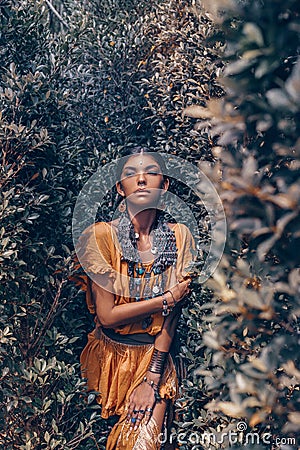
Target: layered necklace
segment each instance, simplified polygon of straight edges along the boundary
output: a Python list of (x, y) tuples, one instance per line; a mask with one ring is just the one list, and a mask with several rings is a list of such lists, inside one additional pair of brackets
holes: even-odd
[[(129, 289), (130, 297), (135, 299), (135, 301), (146, 300), (160, 295), (165, 291), (166, 273), (166, 269), (176, 265), (177, 257), (177, 251), (175, 234), (163, 219), (162, 214), (158, 213), (152, 227), (153, 238), (151, 250), (154, 260), (152, 264), (143, 264), (137, 246), (137, 242), (140, 236), (135, 231), (132, 223), (126, 210), (121, 214), (118, 226), (118, 238), (122, 251), (122, 259), (128, 263), (127, 269), (129, 280)], [(153, 319), (148, 318), (143, 321), (143, 328), (147, 328)], [(150, 278), (153, 278), (152, 288), (150, 284)]]

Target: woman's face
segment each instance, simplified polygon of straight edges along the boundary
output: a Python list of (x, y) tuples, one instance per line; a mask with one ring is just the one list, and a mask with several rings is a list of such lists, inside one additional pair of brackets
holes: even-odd
[(140, 205), (143, 209), (146, 207), (156, 207), (163, 191), (167, 191), (169, 184), (169, 180), (164, 178), (160, 166), (151, 155), (143, 154), (131, 156), (124, 165), (121, 175), (121, 180), (116, 186), (119, 194), (126, 198), (128, 204), (136, 207)]

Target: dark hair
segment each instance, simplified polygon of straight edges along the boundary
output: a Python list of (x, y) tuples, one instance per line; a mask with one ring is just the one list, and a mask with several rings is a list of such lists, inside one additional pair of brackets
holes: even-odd
[(137, 146), (133, 147), (127, 147), (122, 150), (121, 155), (120, 153), (121, 158), (118, 162), (116, 170), (117, 178), (119, 181), (121, 178), (121, 176), (123, 168), (126, 163), (129, 159), (130, 157), (144, 153), (146, 154), (148, 153), (159, 165), (163, 173), (164, 178), (167, 178), (166, 174), (167, 170), (165, 162), (163, 158), (160, 154), (160, 153), (154, 151), (147, 147), (141, 146)]

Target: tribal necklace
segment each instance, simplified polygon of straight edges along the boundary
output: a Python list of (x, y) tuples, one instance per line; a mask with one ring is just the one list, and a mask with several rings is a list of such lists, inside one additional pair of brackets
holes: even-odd
[[(168, 267), (176, 265), (177, 257), (177, 251), (175, 234), (163, 219), (162, 215), (158, 213), (152, 227), (153, 237), (153, 241), (151, 249), (154, 259), (153, 264), (143, 264), (137, 248), (137, 243), (139, 236), (135, 230), (126, 210), (120, 217), (118, 228), (118, 237), (122, 252), (122, 259), (128, 263), (129, 291), (130, 297), (135, 299), (135, 301), (146, 300), (160, 295), (164, 292), (165, 288), (166, 277), (165, 272)], [(151, 316), (143, 321), (143, 328), (147, 328), (152, 321)], [(150, 282), (150, 277), (154, 278), (151, 289)]]

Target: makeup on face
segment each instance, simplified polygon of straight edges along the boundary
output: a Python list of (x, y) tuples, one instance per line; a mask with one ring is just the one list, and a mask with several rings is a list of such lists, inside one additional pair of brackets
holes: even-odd
[(128, 159), (123, 168), (121, 174), (121, 180), (118, 187), (122, 189), (121, 195), (127, 199), (127, 202), (141, 204), (145, 205), (145, 202), (153, 207), (155, 207), (161, 195), (162, 189), (165, 190), (168, 186), (168, 181), (164, 179), (163, 173), (159, 164), (156, 160), (149, 155), (143, 154), (142, 159), (140, 154), (132, 156)]
[(122, 172), (121, 179), (127, 178), (130, 177), (137, 175), (142, 174), (153, 176), (162, 175), (161, 169), (160, 168), (158, 164), (154, 162), (149, 164), (145, 165), (145, 161), (141, 160), (140, 160), (138, 164), (138, 166), (134, 165), (128, 161), (128, 162), (124, 167)]

